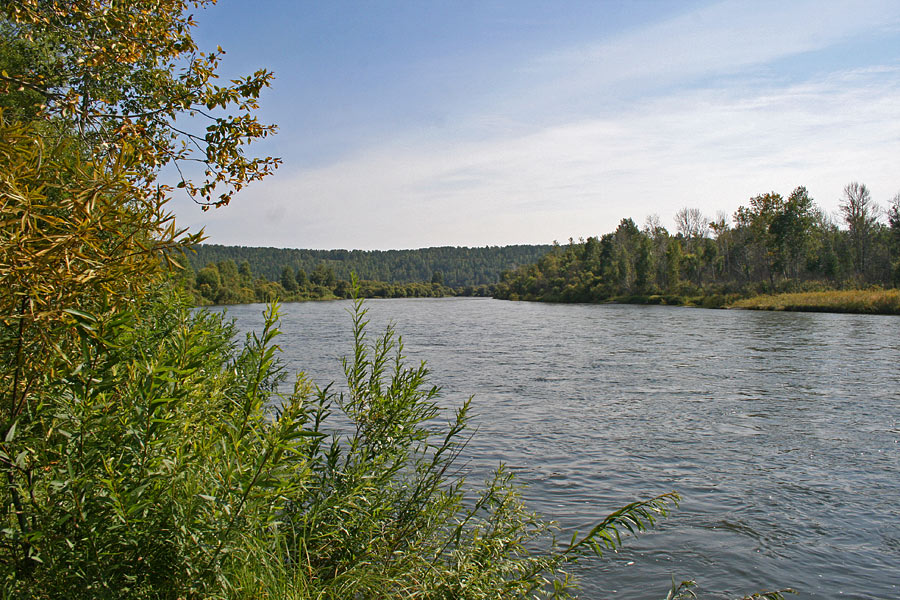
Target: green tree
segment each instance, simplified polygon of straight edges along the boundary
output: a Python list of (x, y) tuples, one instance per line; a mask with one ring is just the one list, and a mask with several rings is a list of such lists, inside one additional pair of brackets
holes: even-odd
[(309, 276), (310, 281), (315, 285), (330, 289), (333, 288), (336, 282), (336, 276), (334, 270), (328, 265), (323, 262), (318, 264)]
[[(42, 121), (44, 138), (78, 136), (84, 150), (98, 159), (118, 160), (126, 150), (134, 159), (127, 178), (144, 195), (170, 191), (156, 182), (161, 169), (173, 164), (181, 175), (179, 186), (204, 207), (226, 205), (238, 189), (271, 173), (280, 161), (272, 157), (250, 158), (243, 153), (247, 143), (274, 133), (274, 126), (260, 124), (254, 114), (261, 89), (269, 85), (273, 74), (263, 69), (223, 86), (215, 82), (222, 49), (201, 53), (191, 35), (195, 22), (187, 9), (213, 3), (209, 0), (162, 0), (153, 3), (72, 1), (63, 6), (42, 0), (20, 0), (1, 3), (0, 88), (8, 103), (18, 107), (15, 118)], [(200, 170), (181, 167), (197, 161), (204, 167)], [(198, 123), (199, 133), (184, 127), (185, 123)]]
[(215, 301), (221, 284), (221, 277), (218, 269), (215, 264), (211, 264), (197, 272), (196, 283), (199, 293), (204, 297), (211, 301)]
[(218, 270), (221, 276), (223, 285), (229, 287), (238, 288), (240, 283), (238, 267), (232, 259), (228, 259), (217, 264)]
[(282, 269), (280, 281), (283, 288), (289, 293), (295, 293), (298, 289), (298, 283), (296, 279), (295, 273), (292, 267), (286, 264)]
[(252, 279), (252, 271), (249, 263), (246, 259), (242, 260), (238, 268), (238, 272), (240, 277), (248, 281)]
[(621, 220), (614, 234), (615, 244), (615, 257), (616, 269), (618, 277), (615, 281), (618, 288), (615, 293), (633, 294), (637, 292), (636, 279), (636, 264), (638, 260), (638, 247), (639, 239), (642, 235), (640, 231), (632, 219), (626, 218)]
[(780, 270), (785, 277), (798, 278), (803, 265), (814, 219), (814, 205), (805, 187), (800, 187), (795, 189), (786, 201), (775, 208), (770, 218), (769, 227), (770, 251), (774, 257), (773, 266), (776, 270)]
[[(70, 569), (64, 548), (108, 562), (108, 569), (126, 571), (126, 562), (146, 557), (112, 553), (82, 537), (86, 523), (106, 528), (95, 535), (124, 535), (120, 519), (102, 511), (117, 500), (113, 492), (120, 435), (93, 449), (88, 463), (73, 462), (71, 452), (86, 461), (87, 439), (71, 435), (68, 427), (92, 428), (97, 406), (118, 419), (114, 389), (134, 363), (116, 358), (127, 338), (107, 337), (111, 328), (130, 321), (136, 307), (161, 284), (166, 266), (178, 267), (179, 250), (201, 240), (177, 228), (165, 206), (171, 189), (157, 181), (161, 168), (197, 159), (207, 175), (196, 181), (185, 175), (179, 184), (203, 205), (226, 204), (236, 189), (271, 172), (278, 160), (246, 158), (241, 148), (273, 131), (253, 118), (257, 95), (272, 76), (265, 71), (223, 87), (213, 84), (218, 54), (200, 54), (191, 38), (192, 21), (186, 2), (120, 3), (75, 0), (65, 3), (24, 0), (0, 3), (0, 197), (3, 235), (0, 239), (0, 461), (4, 482), (0, 497), (5, 520), (0, 532), (4, 585), (12, 581), (41, 596), (55, 584), (43, 569)], [(188, 133), (177, 119), (202, 113), (210, 119), (202, 135)], [(95, 479), (79, 479), (82, 470), (107, 465), (107, 488)], [(108, 495), (95, 506), (80, 504), (83, 490)], [(75, 568), (67, 575), (92, 580), (97, 572)], [(168, 525), (143, 513), (161, 531)], [(126, 385), (115, 393), (140, 394)], [(110, 585), (135, 579), (110, 577)], [(138, 427), (129, 417), (122, 413), (127, 427)], [(104, 373), (102, 382), (91, 374)]]
[(306, 272), (303, 268), (298, 268), (296, 274), (296, 279), (299, 289), (305, 289), (309, 284), (309, 280)]
[(666, 269), (667, 287), (670, 289), (677, 289), (680, 284), (681, 280), (682, 263), (684, 262), (684, 255), (682, 249), (680, 238), (669, 238), (666, 250)]
[[(749, 275), (755, 273), (757, 278), (766, 277), (773, 285), (779, 269), (783, 250), (782, 238), (777, 229), (773, 230), (773, 223), (777, 222), (784, 211), (785, 202), (782, 196), (774, 191), (751, 198), (749, 207), (740, 206), (734, 215), (735, 224), (744, 234), (746, 270)], [(785, 233), (789, 228), (785, 227)]]

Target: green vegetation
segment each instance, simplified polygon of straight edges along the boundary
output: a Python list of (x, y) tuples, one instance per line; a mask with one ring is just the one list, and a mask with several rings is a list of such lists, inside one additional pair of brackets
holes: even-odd
[[(355, 352), (346, 364), (347, 390), (338, 396), (299, 377), (290, 396), (275, 392), (283, 375), (276, 359), (275, 309), (268, 311), (264, 330), (235, 352), (230, 327), (215, 315), (193, 312), (165, 285), (131, 308), (103, 314), (70, 309), (67, 331), (76, 337), (72, 352), (58, 354), (55, 380), (32, 388), (5, 434), (1, 457), (6, 480), (3, 499), (8, 510), (0, 554), (0, 580), (8, 598), (258, 598), (511, 597), (563, 595), (569, 586), (559, 568), (586, 554), (616, 548), (619, 531), (639, 530), (652, 523), (676, 497), (672, 493), (624, 508), (576, 543), (555, 545), (551, 527), (524, 509), (510, 475), (502, 470), (471, 500), (453, 465), (465, 442), (468, 404), (464, 404), (443, 428), (438, 425), (437, 390), (428, 384), (426, 368), (403, 365), (402, 347), (390, 331), (370, 344), (366, 341), (364, 311), (357, 303)], [(332, 407), (346, 414), (355, 426), (346, 434), (328, 429)], [(528, 549), (537, 541), (553, 550), (535, 554)]]
[[(196, 277), (204, 269), (215, 265), (223, 273), (233, 265), (240, 265), (241, 274), (254, 273), (261, 283), (243, 287), (266, 287), (265, 282), (281, 283), (285, 293), (282, 298), (291, 297), (297, 290), (292, 289), (289, 274), (285, 280), (286, 269), (291, 269), (300, 287), (309, 286), (305, 294), (301, 292), (299, 299), (323, 297), (312, 289), (316, 286), (330, 287), (334, 296), (345, 297), (344, 293), (335, 292), (334, 285), (322, 284), (324, 279), (349, 281), (352, 275), (370, 283), (363, 286), (362, 293), (368, 296), (370, 286), (374, 297), (407, 297), (432, 295), (425, 287), (411, 287), (407, 284), (436, 283), (453, 289), (455, 293), (465, 295), (489, 295), (491, 285), (499, 281), (502, 272), (536, 261), (550, 250), (550, 245), (528, 245), (478, 248), (442, 247), (408, 250), (371, 251), (353, 250), (307, 250), (241, 247), (210, 244), (197, 244), (185, 256)], [(264, 301), (268, 296), (263, 292), (256, 294), (255, 300), (218, 300), (211, 294), (201, 294), (209, 301), (221, 303)], [(450, 290), (444, 290), (442, 295), (448, 295)], [(341, 291), (349, 289), (345, 283)], [(245, 291), (243, 297), (250, 297)]]
[(841, 206), (847, 229), (841, 229), (817, 208), (804, 187), (799, 187), (786, 199), (774, 192), (758, 196), (734, 212), (732, 227), (723, 214), (711, 221), (695, 209), (681, 209), (676, 218), (677, 233), (673, 236), (652, 217), (642, 230), (630, 219), (623, 219), (614, 233), (554, 248), (536, 263), (507, 272), (494, 292), (497, 298), (560, 302), (605, 302), (609, 301), (691, 305), (723, 307), (739, 299), (764, 294), (867, 287), (873, 284), (888, 287), (900, 284), (900, 193), (891, 200), (887, 225), (876, 220), (880, 211), (864, 185), (853, 183), (846, 186)]
[[(277, 360), (277, 307), (267, 310), (264, 330), (236, 348), (231, 325), (208, 313), (194, 310), (169, 275), (178, 251), (199, 241), (175, 227), (165, 208), (171, 190), (156, 181), (161, 169), (170, 165), (183, 173), (179, 186), (207, 207), (227, 204), (233, 191), (271, 171), (277, 159), (245, 157), (244, 146), (272, 131), (254, 119), (255, 99), (271, 77), (265, 70), (222, 87), (213, 83), (218, 53), (202, 54), (193, 43), (188, 8), (205, 2), (108, 3), (20, 0), (0, 4), (0, 79), (4, 92), (0, 114), (0, 366), (0, 511), (0, 595), (4, 598), (198, 599), (203, 598), (484, 598), (567, 597), (572, 585), (563, 568), (582, 557), (615, 549), (624, 534), (645, 530), (678, 499), (674, 492), (631, 504), (609, 515), (583, 537), (557, 543), (551, 526), (525, 509), (510, 474), (501, 469), (481, 488), (468, 487), (455, 464), (467, 440), (467, 402), (444, 423), (424, 366), (408, 366), (392, 330), (370, 342), (361, 303), (354, 314), (355, 343), (345, 364), (346, 386), (340, 393), (298, 377), (290, 394), (279, 393), (284, 374)], [(207, 119), (198, 135), (174, 125), (184, 115)], [(673, 586), (669, 599), (691, 596), (687, 583)], [(223, 277), (219, 267), (204, 274), (201, 286)], [(200, 180), (185, 165), (194, 160), (202, 164)], [(339, 410), (350, 427), (330, 426)], [(293, 284), (285, 270), (284, 289)]]
[(393, 283), (366, 280), (358, 282), (355, 287), (348, 280), (338, 279), (331, 268), (322, 263), (308, 275), (304, 270), (295, 271), (290, 265), (283, 266), (278, 281), (271, 281), (254, 275), (247, 261), (243, 261), (238, 267), (230, 258), (218, 263), (210, 263), (195, 273), (191, 268), (185, 268), (178, 272), (179, 283), (192, 298), (195, 305), (252, 303), (256, 302), (326, 300), (352, 297), (354, 293), (366, 298), (438, 297), (452, 296), (462, 292), (468, 295), (488, 295), (489, 288), (485, 286), (455, 290), (436, 281), (430, 282)]
[(752, 298), (739, 300), (730, 304), (731, 308), (809, 312), (824, 312), (870, 314), (887, 314), (900, 315), (900, 290), (853, 290), (793, 293), (756, 296)]

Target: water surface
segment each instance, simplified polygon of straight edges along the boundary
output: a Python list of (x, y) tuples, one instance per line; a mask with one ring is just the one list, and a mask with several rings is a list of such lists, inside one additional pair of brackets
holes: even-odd
[[(569, 529), (583, 530), (622, 504), (675, 489), (685, 500), (656, 531), (626, 543), (626, 550), (578, 569), (585, 598), (664, 599), (671, 579), (696, 578), (703, 598), (733, 598), (749, 592), (791, 586), (804, 598), (894, 599), (900, 596), (900, 317), (758, 312), (619, 305), (558, 305), (465, 298), (368, 301), (373, 334), (392, 321), (404, 340), (410, 361), (426, 360), (448, 407), (474, 394), (476, 434), (469, 447), (470, 468), (477, 475), (503, 461), (516, 471), (531, 507)], [(280, 341), (289, 370), (308, 372), (319, 384), (341, 379), (340, 358), (351, 351), (349, 302), (284, 304)], [(262, 305), (230, 306), (228, 312), (243, 330), (260, 328)]]

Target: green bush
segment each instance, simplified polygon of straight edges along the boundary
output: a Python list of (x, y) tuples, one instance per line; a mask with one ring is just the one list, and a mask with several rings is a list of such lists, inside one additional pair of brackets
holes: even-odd
[[(365, 333), (365, 310), (357, 302), (354, 323), (356, 344), (346, 366), (347, 388), (341, 395), (312, 385), (301, 374), (289, 396), (276, 392), (283, 375), (276, 358), (276, 309), (267, 310), (265, 329), (239, 349), (232, 347), (232, 328), (212, 313), (190, 311), (172, 292), (163, 292), (130, 310), (107, 315), (70, 310), (68, 325), (80, 341), (77, 352), (57, 357), (64, 366), (35, 393), (31, 407), (11, 425), (0, 449), (6, 515), (0, 541), (0, 572), (6, 597), (65, 598), (307, 598), (480, 598), (550, 596), (564, 597), (570, 584), (561, 569), (574, 559), (618, 546), (620, 530), (639, 530), (652, 523), (677, 496), (670, 494), (629, 506), (605, 520), (583, 539), (557, 545), (551, 525), (526, 510), (509, 473), (500, 469), (480, 492), (467, 488), (453, 465), (466, 441), (467, 402), (441, 428), (436, 389), (428, 383), (425, 365), (410, 367), (403, 362), (401, 343), (390, 330), (370, 344)], [(349, 431), (328, 430), (333, 410), (340, 410), (352, 424)], [(543, 542), (545, 553), (528, 551)]]

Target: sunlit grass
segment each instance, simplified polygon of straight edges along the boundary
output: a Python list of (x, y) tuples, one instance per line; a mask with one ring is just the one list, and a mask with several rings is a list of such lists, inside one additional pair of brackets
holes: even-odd
[(729, 307), (743, 309), (818, 312), (828, 312), (874, 314), (900, 314), (900, 290), (896, 289), (886, 290), (851, 290), (789, 293), (770, 295), (762, 295), (733, 302)]

